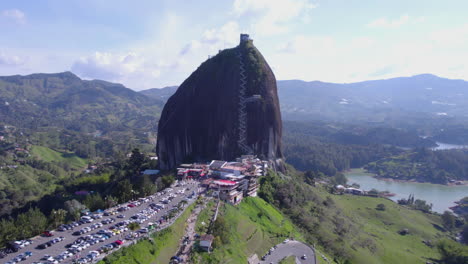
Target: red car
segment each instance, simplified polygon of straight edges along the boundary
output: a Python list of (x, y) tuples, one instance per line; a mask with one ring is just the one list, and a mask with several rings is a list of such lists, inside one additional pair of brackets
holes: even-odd
[(128, 207), (135, 207), (135, 205), (133, 204), (129, 204)]
[(115, 243), (119, 244), (117, 245), (122, 245), (123, 243), (123, 241), (121, 240), (116, 240)]
[(51, 237), (54, 235), (49, 231), (45, 231), (41, 234), (44, 236), (47, 237)]

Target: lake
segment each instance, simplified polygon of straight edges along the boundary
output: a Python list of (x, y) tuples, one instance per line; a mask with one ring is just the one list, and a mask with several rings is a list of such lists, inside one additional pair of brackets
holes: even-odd
[(431, 149), (436, 150), (440, 150), (457, 149), (463, 149), (468, 148), (468, 146), (466, 145), (461, 145), (449, 144), (440, 142), (436, 142), (436, 143), (438, 146)]
[(397, 195), (389, 198), (395, 201), (402, 198), (408, 198), (409, 194), (414, 194), (415, 199), (421, 199), (433, 204), (432, 210), (436, 212), (442, 213), (450, 207), (455, 205), (454, 201), (457, 201), (466, 196), (468, 196), (468, 186), (448, 186), (435, 184), (423, 183), (400, 182), (386, 181), (373, 178), (371, 174), (365, 173), (361, 170), (352, 170), (344, 174), (348, 179), (348, 184), (356, 183), (359, 184), (362, 189), (367, 191), (374, 188), (380, 191), (388, 191)]

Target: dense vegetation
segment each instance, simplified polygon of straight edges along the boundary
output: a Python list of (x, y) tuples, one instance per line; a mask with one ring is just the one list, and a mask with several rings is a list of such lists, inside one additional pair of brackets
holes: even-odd
[[(55, 183), (48, 193), (43, 193), (43, 197), (37, 200), (25, 201), (17, 207), (24, 206), (2, 217), (1, 224), (7, 228), (0, 228), (0, 247), (10, 240), (27, 238), (38, 234), (46, 228), (53, 228), (62, 223), (78, 219), (82, 210), (87, 209), (92, 210), (103, 209), (131, 200), (151, 194), (170, 185), (174, 180), (173, 175), (141, 175), (141, 171), (150, 168), (155, 168), (156, 163), (137, 149), (134, 149), (129, 158), (124, 158), (113, 163), (102, 165), (91, 173), (69, 176), (60, 181), (51, 176), (51, 181)], [(13, 206), (8, 207), (9, 203), (23, 201), (14, 197), (3, 200), (2, 210), (13, 210)], [(33, 213), (38, 216), (34, 219), (44, 219), (38, 225), (38, 221), (22, 221), (27, 215)], [(12, 172), (17, 176), (22, 171), (24, 166), (20, 166)], [(47, 149), (40, 149), (47, 153), (57, 155), (57, 153)], [(22, 183), (16, 185), (26, 188), (27, 184)], [(60, 219), (57, 219), (57, 212), (60, 212)], [(43, 188), (49, 187), (44, 184)], [(12, 169), (8, 169), (1, 172), (8, 171)], [(14, 225), (15, 228), (8, 228)], [(40, 182), (33, 185), (44, 183)]]
[(35, 130), (42, 127), (55, 127), (68, 129), (85, 133), (93, 133), (99, 130), (104, 134), (110, 131), (117, 131), (127, 129), (154, 131), (155, 121), (162, 105), (160, 101), (152, 100), (119, 84), (110, 83), (102, 81), (84, 81), (69, 72), (54, 74), (36, 74), (25, 76), (16, 76), (0, 77), (0, 98), (3, 103), (0, 106), (0, 112), (4, 123), (20, 128), (29, 128)]
[[(370, 162), (381, 159), (385, 157), (397, 154), (402, 152), (402, 150), (394, 147), (373, 143), (360, 144), (359, 140), (354, 143), (350, 142), (346, 144), (336, 143), (335, 136), (338, 130), (336, 127), (328, 126), (322, 123), (317, 124), (313, 123), (285, 122), (283, 142), (285, 156), (287, 162), (296, 168), (304, 171), (308, 170), (317, 172), (321, 172), (327, 175), (332, 176), (341, 171), (353, 168), (361, 167)], [(346, 132), (339, 132), (343, 134)]]
[(414, 180), (418, 181), (445, 184), (452, 180), (468, 180), (468, 151), (464, 150), (455, 150), (433, 151), (424, 148), (420, 148), (413, 151), (409, 151), (402, 154), (379, 160), (371, 163), (365, 166), (367, 170), (382, 177), (404, 180)]

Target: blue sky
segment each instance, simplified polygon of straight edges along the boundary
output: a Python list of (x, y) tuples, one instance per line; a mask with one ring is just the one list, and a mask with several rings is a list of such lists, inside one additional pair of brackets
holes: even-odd
[(102, 0), (1, 0), (0, 5), (0, 75), (27, 74), (39, 72), (56, 72), (71, 71), (85, 79), (99, 79), (122, 83), (128, 87), (136, 90), (180, 84), (187, 77), (210, 55), (216, 54), (218, 50), (235, 46), (241, 32), (249, 33), (273, 69), (277, 79), (300, 79), (308, 81), (349, 82), (430, 73), (449, 78), (468, 79), (468, 15), (468, 1), (372, 0), (221, 0), (206, 1)]

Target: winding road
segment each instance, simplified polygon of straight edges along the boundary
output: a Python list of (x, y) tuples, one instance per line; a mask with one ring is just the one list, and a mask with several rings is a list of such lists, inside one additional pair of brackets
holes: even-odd
[[(315, 253), (313, 249), (307, 245), (301, 242), (293, 240), (288, 242), (277, 245), (276, 249), (271, 252), (271, 254), (267, 255), (265, 260), (260, 262), (260, 264), (279, 263), (283, 259), (289, 256), (296, 256), (296, 263), (305, 264), (317, 264), (316, 261)], [(302, 255), (306, 255), (306, 259), (302, 259)]]

